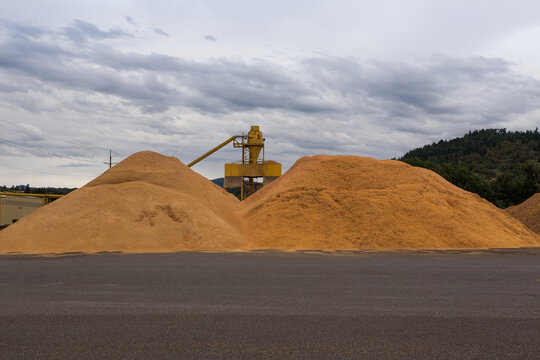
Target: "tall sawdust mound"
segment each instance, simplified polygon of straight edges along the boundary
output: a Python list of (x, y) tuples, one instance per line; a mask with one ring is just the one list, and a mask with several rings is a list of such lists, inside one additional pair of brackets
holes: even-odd
[(292, 168), (281, 177), (246, 200), (243, 215), (246, 221), (246, 245), (250, 248), (303, 249), (430, 249), (516, 247), (540, 245), (540, 237), (529, 230), (521, 223), (477, 195), (459, 189), (431, 171), (390, 160), (379, 161), (374, 159), (351, 156), (319, 156), (300, 158)]
[(540, 193), (537, 193), (522, 203), (518, 205), (507, 208), (506, 211), (527, 226), (528, 228), (537, 233), (540, 234)]
[[(242, 204), (233, 196), (190, 169), (177, 159), (150, 152), (140, 152), (131, 156), (80, 189), (36, 211), (0, 232), (0, 253), (44, 253), (116, 251), (131, 252), (166, 252), (186, 250), (225, 250), (268, 248), (288, 250), (303, 249), (432, 249), (540, 246), (540, 237), (511, 216), (474, 194), (459, 189), (429, 170), (412, 167), (401, 162), (348, 156), (318, 156), (301, 158), (287, 173), (252, 196)], [(539, 194), (529, 207), (538, 209)]]
[(240, 223), (235, 213), (240, 210), (240, 203), (237, 199), (181, 163), (177, 158), (164, 156), (153, 152), (141, 152), (134, 154), (83, 187), (56, 201), (36, 211), (0, 232), (0, 252), (45, 253), (113, 251), (138, 252), (165, 252), (196, 249), (221, 250), (231, 250), (244, 247)]

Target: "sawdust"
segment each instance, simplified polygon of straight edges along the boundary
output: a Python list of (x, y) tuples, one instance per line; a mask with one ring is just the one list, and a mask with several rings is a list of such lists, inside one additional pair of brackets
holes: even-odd
[(0, 232), (0, 252), (47, 253), (115, 251), (130, 252), (168, 252), (186, 250), (205, 250), (224, 251), (268, 248), (285, 250), (306, 249), (334, 250), (371, 249), (441, 249), (540, 246), (540, 238), (511, 216), (477, 196), (455, 187), (433, 172), (395, 161), (383, 161), (351, 156), (318, 156), (301, 158), (287, 173), (252, 196), (242, 204), (233, 196), (193, 171), (177, 159), (150, 152), (140, 152), (131, 156), (80, 189), (36, 211)]
[(374, 159), (351, 156), (319, 156), (300, 158), (293, 167), (281, 177), (246, 200), (243, 216), (246, 220), (246, 243), (249, 248), (302, 249), (432, 249), (540, 246), (540, 238), (503, 211), (476, 195), (457, 188), (433, 172), (391, 160), (378, 161)]
[(166, 252), (184, 250), (232, 250), (243, 246), (240, 222), (234, 213), (240, 210), (240, 203), (236, 198), (193, 171), (174, 157), (168, 157), (152, 152), (140, 152), (131, 156), (83, 187), (56, 201), (36, 211), (0, 232), (0, 253), (14, 252), (33, 253), (58, 253), (76, 251), (88, 252), (109, 251), (142, 252)]
[(540, 193), (537, 193), (522, 203), (518, 205), (507, 208), (506, 211), (527, 226), (528, 228), (537, 233), (540, 234)]

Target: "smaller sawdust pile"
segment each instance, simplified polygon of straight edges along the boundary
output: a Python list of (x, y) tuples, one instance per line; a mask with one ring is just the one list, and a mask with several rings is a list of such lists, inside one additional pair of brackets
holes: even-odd
[(281, 177), (246, 200), (243, 216), (246, 221), (246, 241), (249, 248), (301, 249), (423, 249), (516, 247), (540, 245), (540, 238), (505, 212), (476, 195), (457, 188), (433, 172), (391, 160), (379, 161), (374, 159), (351, 156), (319, 156), (300, 158), (294, 166)]
[(507, 208), (506, 211), (527, 226), (528, 228), (537, 233), (540, 234), (540, 193), (537, 193), (522, 203), (518, 205)]
[(233, 250), (243, 246), (240, 222), (234, 214), (240, 210), (240, 201), (192, 170), (175, 158), (151, 152), (140, 152), (134, 154), (83, 187), (56, 201), (36, 211), (0, 232), (0, 252), (45, 253), (113, 251), (138, 252), (166, 252), (182, 250)]

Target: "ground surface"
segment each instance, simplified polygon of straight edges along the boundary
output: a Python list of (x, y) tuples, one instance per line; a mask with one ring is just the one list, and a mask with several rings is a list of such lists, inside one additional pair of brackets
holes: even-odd
[(474, 253), (358, 253), (342, 255), (258, 253), (210, 254), (198, 253), (127, 255), (114, 254), (52, 258), (35, 258), (27, 256), (0, 256), (0, 359), (332, 359), (536, 359), (540, 348), (540, 255), (539, 250)]

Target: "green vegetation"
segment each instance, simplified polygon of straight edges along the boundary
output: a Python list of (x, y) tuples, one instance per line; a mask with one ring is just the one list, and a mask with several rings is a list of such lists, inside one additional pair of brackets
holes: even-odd
[(453, 139), (448, 141), (444, 140), (407, 152), (400, 160), (409, 164), (426, 168), (436, 172), (453, 184), (466, 190), (477, 194), (502, 208), (513, 205), (519, 204), (540, 190), (540, 134), (538, 130), (521, 132), (512, 132), (505, 129), (487, 129), (473, 131), (460, 138)]

